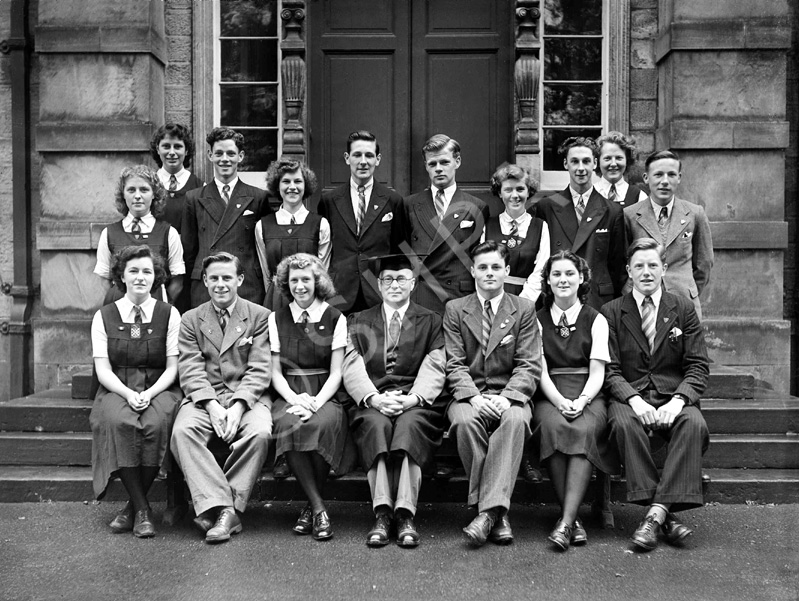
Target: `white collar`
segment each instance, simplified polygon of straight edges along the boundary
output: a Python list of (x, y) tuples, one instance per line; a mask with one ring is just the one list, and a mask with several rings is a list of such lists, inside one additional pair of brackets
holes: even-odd
[[(140, 218), (140, 221), (147, 226), (151, 228), (154, 226), (156, 219), (149, 211), (146, 215)], [(130, 226), (134, 219), (130, 211), (125, 217), (124, 217), (122, 221), (123, 229)]]
[(229, 186), (229, 196), (231, 196), (239, 180), (237, 174), (229, 183), (225, 184), (221, 182), (216, 178), (214, 178), (214, 182), (218, 189), (220, 195), (224, 200), (223, 188), (225, 185)]
[[(650, 295), (652, 299), (656, 313), (659, 307), (660, 301), (662, 297), (662, 282), (658, 289)], [(644, 300), (645, 296), (641, 292), (634, 288), (633, 287), (632, 294), (635, 300), (640, 313), (642, 309), (642, 304)]]
[[(608, 180), (602, 177), (594, 184), (594, 187), (603, 197), (607, 198), (612, 184)], [(617, 198), (623, 200), (627, 193), (629, 186), (628, 182), (623, 178), (614, 185), (616, 186)]]
[(519, 218), (514, 219), (506, 212), (508, 211), (503, 211), (499, 216), (500, 220), (508, 224), (510, 224), (515, 221), (517, 225), (521, 225), (532, 219), (531, 215), (527, 212), (523, 213)]
[(309, 322), (316, 323), (320, 321), (323, 314), (328, 305), (327, 303), (316, 297), (308, 308), (304, 309), (299, 306), (296, 301), (292, 300), (289, 304), (293, 319), (296, 324), (300, 322), (303, 311), (307, 311), (309, 318)]
[(664, 206), (667, 210), (667, 218), (671, 217), (675, 201), (675, 196), (672, 196), (670, 200), (666, 205), (661, 205), (655, 202), (651, 197), (649, 198), (656, 220), (658, 219), (661, 211)]
[(572, 196), (572, 201), (575, 207), (576, 207), (578, 203), (581, 196), (583, 197), (584, 202), (586, 207), (592, 191), (592, 188), (590, 188), (585, 192), (581, 194), (577, 192), (569, 185), (569, 190)]
[(553, 323), (557, 325), (559, 322), (562, 314), (566, 315), (567, 323), (571, 325), (575, 323), (583, 306), (581, 302), (578, 300), (565, 311), (562, 310), (553, 302), (550, 308), (550, 313)]
[[(134, 319), (133, 310), (135, 305), (126, 295), (116, 301), (115, 302), (121, 316), (124, 322), (126, 318), (130, 319), (132, 324)], [(142, 321), (146, 323), (152, 322), (152, 317), (155, 305), (155, 299), (151, 295), (149, 298), (139, 305), (142, 312)]]
[[(233, 301), (226, 309), (229, 316), (232, 315), (238, 299), (238, 295)], [(223, 309), (217, 306), (211, 300), (212, 307), (218, 315)]]
[[(501, 302), (505, 294), (503, 289), (501, 293), (489, 301), (491, 305), (494, 316), (496, 316)], [(478, 290), (476, 293), (481, 309), (484, 308), (485, 304), (486, 298), (482, 296)]]
[(289, 212), (282, 204), (276, 213), (276, 216), (280, 216), (284, 218), (288, 223), (293, 216), (298, 223), (304, 222), (309, 212), (309, 211), (304, 205), (300, 205), (297, 211), (294, 213)]
[[(357, 193), (360, 186), (355, 180), (352, 176), (350, 179), (350, 188)], [(371, 177), (369, 181), (363, 186), (365, 191), (369, 191), (373, 187), (374, 183), (374, 177)]]
[[(455, 192), (457, 188), (457, 183), (453, 181), (451, 185), (444, 189), (443, 188), (444, 197), (448, 205), (450, 203)], [(437, 186), (431, 185), (431, 192), (434, 199), (439, 189)]]
[(408, 299), (402, 306), (397, 309), (390, 308), (384, 301), (382, 304), (383, 309), (385, 322), (388, 324), (395, 311), (399, 313), (400, 322), (403, 321), (406, 313), (409, 307), (410, 299)]

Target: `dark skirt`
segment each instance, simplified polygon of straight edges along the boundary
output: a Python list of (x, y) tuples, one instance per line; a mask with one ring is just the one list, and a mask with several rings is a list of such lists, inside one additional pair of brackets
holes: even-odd
[[(533, 428), (533, 444), (538, 445), (542, 462), (557, 452), (567, 455), (584, 455), (598, 469), (609, 474), (617, 474), (620, 470), (618, 457), (613, 447), (609, 443), (607, 427), (607, 404), (605, 398), (601, 392), (584, 409), (582, 415), (571, 421), (567, 420), (550, 401), (543, 398), (534, 401)], [(559, 374), (550, 376), (558, 390), (567, 398), (577, 398), (582, 391), (588, 376), (584, 374)]]
[(93, 483), (96, 498), (101, 499), (105, 494), (109, 480), (119, 468), (146, 466), (153, 467), (163, 465), (167, 452), (172, 426), (182, 394), (174, 386), (152, 398), (149, 406), (141, 413), (135, 412), (123, 398), (102, 388), (95, 400), (90, 415), (90, 421), (93, 437), (92, 451)]

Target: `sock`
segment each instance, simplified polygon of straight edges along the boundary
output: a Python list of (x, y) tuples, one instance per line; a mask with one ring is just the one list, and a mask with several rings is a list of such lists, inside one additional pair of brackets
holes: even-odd
[(646, 516), (653, 516), (656, 522), (661, 525), (664, 523), (668, 509), (664, 505), (655, 503), (650, 506)]

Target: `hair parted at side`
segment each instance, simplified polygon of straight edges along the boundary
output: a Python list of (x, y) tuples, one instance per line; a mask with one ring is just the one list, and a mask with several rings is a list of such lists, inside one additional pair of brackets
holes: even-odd
[(473, 262), (478, 255), (494, 252), (498, 252), (507, 266), (508, 263), (509, 251), (506, 245), (493, 240), (486, 240), (478, 244), (472, 249), (469, 255)]
[(293, 158), (283, 156), (269, 165), (265, 178), (266, 180), (267, 189), (272, 196), (280, 199), (279, 184), (280, 180), (285, 174), (294, 172), (298, 170), (301, 172), (304, 182), (303, 201), (311, 196), (317, 189), (317, 179), (313, 171), (303, 162)]
[(166, 123), (157, 129), (152, 138), (150, 144), (150, 154), (160, 168), (163, 166), (158, 150), (161, 141), (166, 137), (172, 137), (183, 141), (186, 149), (186, 152), (183, 164), (185, 168), (189, 168), (195, 152), (195, 146), (193, 137), (189, 128), (179, 123)]
[(206, 141), (210, 148), (212, 149), (215, 143), (224, 140), (233, 140), (239, 152), (244, 151), (244, 136), (240, 133), (228, 127), (215, 127), (206, 137)]
[(627, 248), (626, 259), (627, 264), (629, 264), (632, 257), (637, 251), (654, 250), (658, 251), (658, 255), (660, 256), (661, 262), (665, 264), (665, 247), (660, 243), (654, 239), (646, 237), (642, 237), (634, 240)]
[(455, 159), (456, 158), (460, 157), (461, 149), (459, 143), (455, 140), (444, 134), (435, 134), (426, 141), (422, 148), (422, 154), (425, 158), (427, 153), (438, 153), (444, 151), (450, 151)]
[(658, 150), (654, 152), (648, 156), (645, 162), (645, 170), (648, 171), (651, 164), (657, 160), (668, 159), (676, 160), (679, 164), (679, 168), (681, 171), (681, 160), (676, 152), (669, 149), (665, 149), (663, 150)]
[(134, 165), (123, 169), (120, 174), (115, 190), (115, 205), (118, 212), (125, 216), (127, 215), (129, 211), (124, 196), (124, 190), (128, 179), (135, 177), (139, 177), (149, 184), (153, 191), (153, 198), (150, 211), (154, 217), (158, 218), (163, 215), (166, 203), (166, 192), (157, 175), (155, 170), (145, 165)]
[(313, 255), (305, 253), (297, 253), (282, 259), (276, 268), (275, 284), (282, 295), (289, 300), (293, 299), (289, 286), (290, 270), (295, 269), (304, 269), (310, 267), (314, 276), (314, 293), (316, 298), (323, 300), (328, 300), (337, 294), (332, 280), (320, 259)]
[(214, 263), (231, 263), (235, 265), (237, 275), (243, 275), (244, 271), (243, 264), (237, 256), (227, 252), (223, 251), (207, 256), (203, 259), (202, 266), (202, 274), (204, 274), (209, 266)]
[[(602, 152), (603, 145), (608, 144), (614, 144), (620, 147), (624, 153), (628, 171), (635, 161), (634, 154), (636, 143), (634, 138), (617, 131), (610, 131), (596, 139), (595, 146), (595, 156), (598, 161)], [(598, 162), (595, 171), (596, 175), (601, 175), (601, 171)]]
[(149, 246), (145, 245), (138, 245), (136, 246), (127, 246), (122, 248), (114, 254), (111, 270), (112, 279), (119, 290), (126, 292), (126, 285), (124, 284), (123, 277), (126, 266), (132, 260), (142, 258), (148, 258), (153, 262), (154, 280), (152, 289), (156, 289), (162, 285), (166, 279), (166, 272), (163, 260), (160, 255), (153, 253)]
[(538, 190), (538, 183), (534, 180), (526, 169), (516, 164), (511, 164), (506, 162), (500, 165), (493, 174), (491, 180), (491, 190), (494, 195), (499, 196), (503, 183), (509, 179), (515, 179), (520, 181), (525, 184), (528, 189), (528, 198), (533, 196)]
[(570, 149), (578, 147), (584, 147), (589, 149), (594, 155), (596, 150), (596, 145), (593, 139), (589, 137), (581, 137), (570, 137), (563, 141), (558, 148), (558, 154), (564, 158), (566, 158)]
[(554, 301), (554, 294), (549, 283), (549, 278), (553, 264), (557, 261), (564, 260), (569, 260), (583, 277), (583, 281), (578, 288), (578, 298), (581, 303), (585, 303), (590, 289), (591, 277), (591, 270), (586, 260), (569, 250), (563, 250), (557, 252), (549, 257), (543, 268), (541, 276), (542, 280), (543, 306), (547, 308), (551, 306)]
[(374, 134), (366, 130), (357, 130), (350, 133), (347, 139), (347, 152), (349, 153), (354, 142), (358, 141), (375, 142), (375, 153), (379, 155), (380, 153), (380, 147)]

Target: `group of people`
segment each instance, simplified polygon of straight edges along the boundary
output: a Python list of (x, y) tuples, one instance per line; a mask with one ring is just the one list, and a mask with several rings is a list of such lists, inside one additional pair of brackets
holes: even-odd
[[(208, 543), (224, 542), (243, 530), (241, 518), (274, 439), (276, 457), (284, 459), (308, 499), (292, 530), (322, 541), (334, 535), (322, 492), (331, 469), (340, 475), (349, 468), (347, 448), (354, 447), (370, 488), (375, 521), (366, 538), (367, 545), (415, 547), (421, 541), (414, 521), (423, 472), (431, 466), (446, 429), (454, 441), (468, 479), (468, 502), (478, 513), (463, 530), (469, 545), (513, 542), (508, 510), (526, 447), (546, 467), (562, 513), (548, 538), (558, 550), (588, 542), (578, 512), (594, 470), (611, 475), (625, 468), (628, 501), (649, 507), (631, 540), (640, 550), (653, 550), (660, 536), (676, 544), (692, 532), (673, 513), (702, 504), (701, 460), (709, 435), (698, 405), (708, 379), (708, 361), (700, 320), (698, 296), (708, 281), (713, 258), (707, 219), (701, 207), (675, 198), (682, 163), (672, 151), (653, 152), (644, 165), (649, 195), (622, 177), (633, 160), (631, 139), (615, 131), (596, 140), (572, 137), (561, 146), (570, 185), (530, 206), (536, 188), (525, 168), (508, 163), (497, 168), (490, 185), (506, 209), (492, 218), (486, 203), (457, 187), (461, 150), (455, 139), (435, 134), (421, 148), (431, 187), (406, 199), (374, 179), (382, 155), (375, 136), (363, 130), (350, 134), (344, 155), (351, 176), (345, 185), (323, 194), (314, 212), (307, 205), (318, 184), (312, 171), (299, 161), (283, 157), (268, 167), (266, 187), (282, 205), (273, 213), (265, 191), (240, 182), (237, 169), (244, 157), (242, 134), (218, 127), (206, 137), (214, 179), (204, 186), (188, 171), (195, 147), (188, 129), (171, 123), (156, 131), (151, 148), (159, 170), (139, 165), (122, 171), (115, 200), (123, 219), (102, 231), (95, 272), (112, 283), (92, 323), (93, 358), (99, 387), (91, 414), (95, 493), (102, 499), (110, 478), (119, 476), (130, 500), (110, 524), (111, 530), (148, 538), (156, 534), (147, 493), (159, 470), (173, 458), (185, 476), (199, 527)], [(650, 437), (663, 436), (670, 444), (662, 474), (652, 460)], [(214, 440), (228, 447), (220, 458)]]

